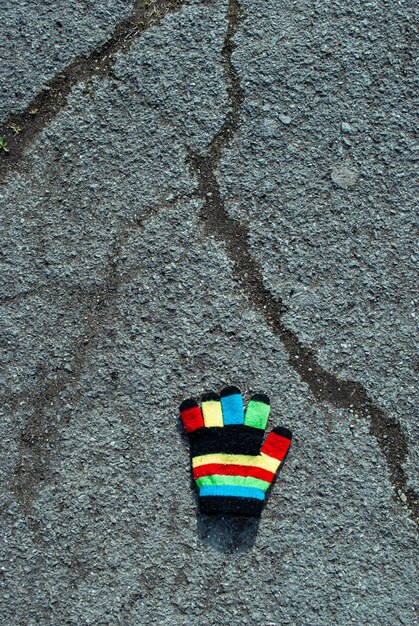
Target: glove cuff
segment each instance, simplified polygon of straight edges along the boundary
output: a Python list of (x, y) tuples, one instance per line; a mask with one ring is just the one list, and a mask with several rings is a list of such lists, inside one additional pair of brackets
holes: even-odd
[[(261, 489), (245, 488), (239, 488), (235, 486), (225, 486), (223, 495), (217, 494), (217, 487), (204, 487), (199, 490), (199, 504), (200, 512), (207, 515), (218, 514), (259, 517), (262, 511), (265, 499), (265, 494)], [(242, 494), (235, 493), (241, 491)]]

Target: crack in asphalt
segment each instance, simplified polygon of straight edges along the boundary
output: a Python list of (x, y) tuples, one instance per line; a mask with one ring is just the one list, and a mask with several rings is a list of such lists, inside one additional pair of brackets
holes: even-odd
[[(7, 145), (9, 152), (1, 151), (0, 158), (0, 179), (17, 167), (26, 149), (67, 103), (67, 98), (70, 91), (75, 85), (94, 76), (103, 77), (111, 75), (117, 52), (127, 52), (134, 41), (148, 28), (160, 22), (163, 17), (172, 12), (181, 8), (186, 0), (137, 0), (133, 5), (132, 11), (128, 18), (117, 24), (111, 36), (102, 45), (95, 49), (87, 56), (79, 55), (60, 72), (53, 77), (34, 98), (22, 113), (13, 114), (5, 121), (3, 129), (0, 133)], [(17, 134), (12, 128), (22, 128)]]
[(102, 327), (112, 316), (114, 312), (119, 284), (117, 260), (124, 236), (121, 229), (116, 235), (112, 251), (109, 256), (106, 273), (102, 284), (87, 290), (74, 289), (74, 296), (82, 305), (83, 329), (70, 352), (74, 355), (66, 372), (61, 373), (56, 379), (47, 379), (47, 373), (41, 370), (38, 375), (38, 382), (30, 392), (11, 397), (8, 403), (16, 405), (24, 403), (33, 410), (20, 434), (18, 459), (15, 469), (11, 491), (26, 511), (29, 509), (38, 487), (47, 477), (50, 457), (58, 434), (59, 424), (49, 419), (48, 412), (64, 391), (72, 386), (79, 378), (88, 355), (96, 345)]
[[(61, 282), (57, 279), (52, 279), (48, 278), (46, 281), (39, 284), (34, 288), (12, 294), (8, 294), (0, 296), (0, 307), (6, 307), (13, 306), (15, 303), (24, 301), (31, 297), (46, 294), (47, 294), (53, 289), (66, 293), (76, 297), (91, 297), (95, 295), (98, 288), (88, 289), (76, 284), (71, 284), (67, 285)], [(169, 208), (177, 203), (183, 197), (180, 194), (145, 211), (145, 212), (131, 220), (120, 220), (121, 226), (127, 230), (135, 228), (142, 227), (145, 221), (161, 210)], [(125, 272), (124, 283), (136, 277), (140, 270), (133, 270), (129, 272)]]
[(281, 317), (287, 309), (279, 298), (275, 299), (264, 284), (261, 268), (250, 252), (248, 244), (249, 234), (248, 226), (231, 217), (226, 210), (215, 173), (223, 150), (229, 146), (240, 125), (240, 110), (245, 97), (238, 74), (232, 62), (232, 55), (234, 48), (233, 38), (243, 17), (241, 6), (237, 0), (229, 0), (227, 19), (228, 23), (222, 55), (230, 108), (222, 127), (213, 139), (204, 154), (188, 149), (187, 161), (198, 180), (198, 195), (203, 201), (200, 218), (208, 234), (215, 236), (223, 243), (234, 266), (233, 271), (242, 289), (255, 309), (261, 314), (280, 340), (288, 354), (289, 363), (307, 385), (318, 402), (328, 404), (336, 408), (350, 410), (369, 423), (369, 434), (374, 436), (387, 464), (389, 477), (395, 496), (399, 502), (405, 502), (412, 518), (417, 521), (419, 512), (418, 499), (413, 489), (408, 487), (403, 465), (408, 453), (408, 442), (399, 422), (374, 404), (363, 385), (356, 381), (340, 379), (319, 364), (314, 351), (301, 343), (297, 335), (284, 324)]
[[(127, 224), (126, 219), (121, 223), (116, 233), (111, 251), (108, 256), (105, 273), (102, 283), (87, 289), (79, 286), (64, 287), (63, 291), (71, 295), (80, 306), (83, 329), (70, 351), (73, 356), (64, 372), (60, 373), (56, 379), (47, 378), (48, 373), (42, 368), (38, 374), (38, 381), (30, 391), (3, 397), (1, 402), (12, 409), (25, 406), (32, 411), (20, 433), (18, 458), (10, 488), (11, 492), (26, 511), (30, 509), (32, 501), (36, 495), (40, 483), (45, 482), (48, 476), (50, 458), (55, 448), (59, 433), (60, 423), (49, 418), (48, 411), (57, 401), (62, 400), (62, 394), (72, 387), (80, 377), (88, 356), (96, 346), (106, 323), (115, 315), (119, 289), (142, 271), (138, 269), (120, 274), (120, 254), (123, 246), (134, 228), (143, 228), (145, 221), (163, 209), (175, 206), (182, 196), (176, 196), (170, 201), (159, 204), (136, 220)], [(66, 417), (61, 423), (68, 423), (71, 404), (69, 409), (61, 408), (60, 413)], [(72, 400), (75, 394), (70, 391), (67, 404)]]
[(13, 304), (20, 301), (24, 300), (31, 296), (37, 294), (39, 287), (36, 288), (32, 289), (13, 294), (9, 295), (1, 296), (0, 299), (0, 306), (5, 305)]

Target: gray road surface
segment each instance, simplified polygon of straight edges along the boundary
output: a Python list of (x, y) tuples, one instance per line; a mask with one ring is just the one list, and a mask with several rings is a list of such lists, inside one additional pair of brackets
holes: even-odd
[[(418, 586), (415, 571), (418, 472), (415, 379), (414, 115), (415, 73), (414, 3), (283, 0), (141, 1), (131, 6), (117, 0), (86, 2), (4, 2), (1, 120), (7, 149), (0, 156), (2, 234), (1, 259), (1, 479), (2, 543), (0, 584), (1, 624), (8, 626), (220, 626), (350, 626), (414, 626)], [(240, 385), (247, 400), (255, 390), (271, 395), (271, 424), (292, 428), (295, 441), (260, 522), (197, 516), (186, 441), (178, 422), (180, 400), (227, 384)]]

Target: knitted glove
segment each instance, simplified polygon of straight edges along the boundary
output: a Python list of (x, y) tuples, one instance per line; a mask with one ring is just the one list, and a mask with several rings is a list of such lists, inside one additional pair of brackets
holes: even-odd
[(202, 410), (194, 399), (185, 400), (180, 406), (180, 416), (189, 438), (193, 477), (199, 490), (199, 503), (201, 512), (207, 514), (229, 514), (249, 516), (260, 516), (264, 502), (266, 491), (270, 486), (281, 463), (285, 457), (290, 446), (292, 434), (288, 429), (279, 427), (273, 429), (262, 444), (270, 409), (269, 398), (263, 394), (257, 394), (252, 397), (244, 414), (242, 395), (237, 387), (225, 387), (219, 396), (211, 391), (202, 397)]

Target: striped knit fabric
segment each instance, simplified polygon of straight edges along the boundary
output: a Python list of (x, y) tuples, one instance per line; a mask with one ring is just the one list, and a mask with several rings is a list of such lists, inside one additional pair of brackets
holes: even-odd
[(237, 387), (227, 387), (218, 395), (212, 392), (203, 395), (201, 408), (194, 399), (185, 400), (180, 407), (180, 415), (186, 431), (189, 437), (193, 476), (199, 491), (200, 512), (211, 514), (230, 514), (250, 516), (257, 516), (261, 513), (267, 491), (288, 451), (291, 441), (291, 433), (288, 429), (279, 427), (273, 429), (263, 443), (264, 434), (270, 411), (269, 398), (263, 394), (257, 394), (252, 397), (245, 412), (241, 393)]

